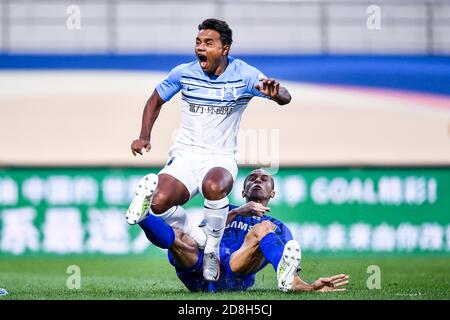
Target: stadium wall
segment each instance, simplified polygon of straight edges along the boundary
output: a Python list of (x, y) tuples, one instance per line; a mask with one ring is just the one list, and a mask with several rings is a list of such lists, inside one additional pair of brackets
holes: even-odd
[(234, 32), (233, 51), (241, 53), (304, 53), (315, 54), (358, 53), (449, 54), (450, 42), (448, 38), (450, 5), (447, 0), (377, 0), (375, 4), (372, 0), (194, 0), (188, 2), (181, 0), (150, 1), (138, 0), (61, 0), (57, 1), (41, 0), (1, 0), (0, 5), (0, 51), (11, 53), (30, 52), (103, 53), (163, 52), (190, 53), (193, 46), (198, 24), (205, 19), (213, 17), (227, 21)]
[[(291, 104), (281, 107), (263, 99), (254, 98), (244, 114), (239, 137), (240, 152), (240, 165), (300, 166), (373, 165), (448, 165), (450, 161), (448, 149), (450, 122), (450, 58), (421, 56), (241, 56), (270, 76), (281, 80), (291, 91), (293, 98)], [(178, 95), (165, 105), (155, 126), (151, 153), (140, 159), (133, 158), (129, 150), (129, 144), (138, 134), (143, 106), (156, 85), (172, 67), (194, 57), (181, 55), (93, 55), (84, 56), (62, 55), (2, 55), (0, 59), (0, 144), (5, 151), (0, 155), (0, 166), (64, 165), (161, 166), (167, 159), (167, 153), (176, 135), (180, 116)]]
[[(446, 168), (281, 168), (275, 177), (275, 197), (270, 204), (271, 210), (268, 214), (286, 222), (306, 254), (387, 254), (402, 255), (431, 254), (446, 255), (450, 254), (450, 198), (450, 171)], [(124, 214), (138, 180), (149, 171), (157, 173), (160, 168), (30, 168), (0, 169), (0, 256), (32, 256), (88, 254), (140, 255), (162, 256), (162, 252), (150, 244), (139, 227), (126, 225)], [(241, 190), (243, 181), (250, 168), (241, 168), (229, 201), (234, 204), (242, 204)], [(197, 195), (185, 206), (196, 223), (202, 220), (203, 199)], [(235, 225), (244, 229), (247, 225)]]

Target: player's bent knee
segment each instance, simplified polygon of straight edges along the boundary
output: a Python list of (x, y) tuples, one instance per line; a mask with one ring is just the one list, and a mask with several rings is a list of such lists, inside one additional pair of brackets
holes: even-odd
[(207, 179), (203, 181), (202, 188), (202, 192), (205, 198), (211, 200), (218, 200), (223, 198), (227, 196), (230, 190), (228, 189), (230, 189), (225, 183), (216, 181), (211, 179)]
[(211, 183), (209, 184), (203, 185), (202, 189), (204, 197), (210, 200), (218, 200), (223, 198), (227, 196), (227, 194), (219, 184), (215, 183)]
[(273, 231), (273, 224), (269, 221), (264, 221), (255, 225), (252, 230), (248, 233), (248, 236), (253, 237), (258, 241), (262, 241), (260, 240), (269, 233)]
[(154, 214), (159, 215), (157, 214), (162, 214), (172, 207), (173, 205), (170, 200), (165, 194), (161, 193), (155, 193), (152, 198), (151, 210)]
[(216, 167), (209, 170), (202, 182), (202, 192), (205, 198), (211, 200), (219, 200), (227, 196), (230, 192), (233, 186), (233, 178), (230, 172), (226, 169), (220, 167)]

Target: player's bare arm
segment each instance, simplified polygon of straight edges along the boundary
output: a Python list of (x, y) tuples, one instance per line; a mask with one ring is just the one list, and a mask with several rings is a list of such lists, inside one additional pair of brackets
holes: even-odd
[(151, 132), (154, 124), (158, 116), (162, 106), (165, 102), (161, 98), (156, 90), (154, 90), (151, 96), (148, 100), (143, 111), (141, 131), (140, 134), (139, 139), (134, 140), (131, 145), (131, 151), (135, 157), (138, 153), (143, 156), (142, 150), (144, 149), (148, 152), (151, 148), (150, 140), (151, 136)]
[(323, 277), (309, 284), (303, 280), (297, 275), (295, 276), (294, 281), (293, 291), (298, 292), (312, 291), (319, 292), (333, 292), (344, 291), (346, 290), (345, 286), (349, 283), (349, 276), (345, 274), (341, 274), (328, 277)]
[(291, 96), (289, 92), (285, 87), (281, 86), (279, 82), (274, 79), (266, 78), (261, 79), (262, 85), (256, 85), (255, 88), (265, 95), (271, 97), (272, 100), (276, 102), (280, 105), (288, 104), (291, 100)]

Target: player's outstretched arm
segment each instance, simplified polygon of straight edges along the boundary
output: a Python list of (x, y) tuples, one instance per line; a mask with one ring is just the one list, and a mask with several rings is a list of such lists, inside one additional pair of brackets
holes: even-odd
[(261, 79), (262, 86), (258, 84), (254, 87), (265, 95), (271, 97), (272, 100), (276, 102), (280, 105), (288, 104), (291, 100), (291, 95), (285, 87), (281, 86), (279, 82), (274, 79), (266, 78)]
[(295, 276), (294, 281), (294, 286), (293, 291), (299, 292), (304, 291), (328, 292), (345, 291), (344, 285), (345, 287), (349, 282), (349, 276), (345, 274), (334, 275), (336, 276), (327, 277), (319, 278), (319, 279), (310, 284), (304, 281), (297, 275)]
[(142, 149), (144, 149), (148, 152), (151, 148), (150, 139), (153, 126), (158, 116), (162, 106), (165, 102), (159, 95), (155, 89), (147, 102), (144, 109), (142, 119), (142, 124), (139, 139), (134, 140), (131, 145), (131, 151), (135, 157), (138, 153), (142, 155)]

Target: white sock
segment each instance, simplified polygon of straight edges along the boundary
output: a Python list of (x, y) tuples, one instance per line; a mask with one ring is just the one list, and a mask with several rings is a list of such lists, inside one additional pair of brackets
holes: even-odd
[(174, 206), (162, 214), (158, 215), (154, 214), (149, 209), (149, 213), (161, 218), (169, 225), (179, 229), (190, 236), (200, 247), (205, 247), (207, 239), (205, 232), (198, 226), (194, 224), (192, 220), (189, 216), (184, 208), (180, 206)]
[(205, 199), (204, 204), (204, 209), (206, 222), (206, 226), (204, 228), (207, 236), (207, 240), (205, 249), (205, 253), (214, 252), (218, 254), (219, 252), (220, 241), (221, 241), (223, 235), (227, 217), (228, 213), (228, 207), (229, 203), (228, 196), (224, 198), (219, 200), (211, 200)]

